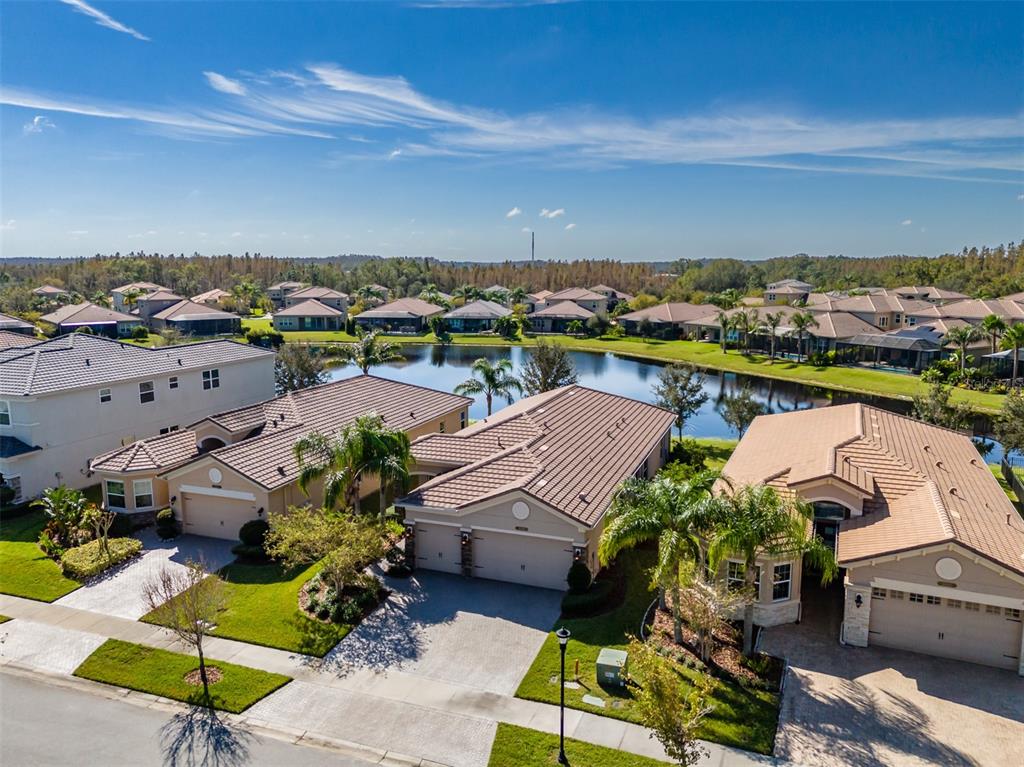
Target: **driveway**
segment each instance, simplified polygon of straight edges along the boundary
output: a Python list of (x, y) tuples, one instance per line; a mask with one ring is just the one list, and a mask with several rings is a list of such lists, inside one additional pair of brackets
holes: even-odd
[(943, 765), (949, 767), (1024, 764), (1024, 680), (1012, 672), (879, 647), (855, 648), (839, 645), (835, 633), (807, 622), (765, 630), (760, 648), (788, 659), (790, 665), (776, 742), (776, 756), (801, 764), (842, 767)]
[(356, 628), (323, 661), (324, 669), (342, 673), (355, 669), (396, 670), (434, 680), (458, 684), (493, 693), (511, 695), (519, 685), (560, 612), (561, 592), (426, 571), (419, 571), (407, 579), (385, 579), (386, 586), (393, 592), (387, 603)]
[(163, 541), (151, 530), (145, 530), (138, 536), (143, 543), (143, 550), (140, 556), (121, 566), (90, 581), (75, 591), (56, 601), (56, 604), (128, 619), (137, 620), (150, 611), (142, 592), (144, 584), (156, 578), (164, 568), (183, 569), (189, 560), (204, 561), (212, 573), (232, 561), (234, 557), (230, 550), (235, 542), (184, 534), (171, 541)]

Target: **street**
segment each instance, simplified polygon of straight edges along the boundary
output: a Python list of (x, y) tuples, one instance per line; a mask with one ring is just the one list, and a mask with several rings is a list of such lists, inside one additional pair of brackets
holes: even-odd
[(356, 759), (332, 751), (252, 734), (233, 727), (217, 713), (198, 709), (167, 713), (10, 674), (0, 672), (0, 764), (9, 767), (61, 765), (114, 767), (118, 765), (174, 767), (326, 767), (369, 767), (373, 762)]

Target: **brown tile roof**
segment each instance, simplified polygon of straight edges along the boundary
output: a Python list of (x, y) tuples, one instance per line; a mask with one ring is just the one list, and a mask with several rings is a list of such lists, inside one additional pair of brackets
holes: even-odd
[(49, 314), (42, 316), (40, 320), (56, 325), (65, 325), (113, 324), (119, 322), (140, 322), (139, 317), (122, 313), (115, 310), (100, 306), (87, 301), (79, 304), (72, 304), (66, 305)]
[(53, 296), (68, 295), (69, 291), (49, 284), (45, 284), (34, 289), (33, 294), (45, 296)]
[(553, 292), (547, 289), (528, 294), (530, 297), (538, 301), (542, 301), (549, 297), (549, 296), (553, 295)]
[(91, 471), (126, 472), (149, 471), (164, 471), (183, 464), (199, 455), (195, 432), (185, 430), (140, 440), (100, 455), (91, 460), (89, 466)]
[(139, 303), (167, 301), (178, 301), (183, 300), (183, 297), (168, 289), (161, 288), (147, 295), (141, 296), (137, 299)]
[(428, 317), (445, 312), (445, 309), (417, 298), (402, 298), (386, 304), (365, 311), (357, 316), (357, 320), (361, 318), (405, 318)]
[(929, 305), (924, 310), (908, 312), (919, 318), (933, 317), (949, 319), (954, 318), (974, 322), (979, 321), (992, 313), (1012, 322), (1024, 321), (1024, 304), (1013, 300), (993, 299), (989, 300), (975, 299), (968, 299), (939, 306)]
[(671, 302), (656, 305), (640, 310), (624, 314), (619, 317), (620, 320), (639, 321), (646, 319), (656, 323), (681, 323), (700, 319), (714, 314), (718, 309), (712, 304), (700, 304), (696, 305), (683, 302)]
[(166, 288), (151, 282), (141, 281), (126, 284), (113, 289), (112, 292), (123, 293), (130, 290), (135, 290), (143, 292), (150, 292), (158, 290), (166, 290)]
[(1001, 297), (1001, 301), (1012, 301), (1020, 303), (1024, 303), (1024, 292), (1019, 292), (1021, 293), (1017, 293)]
[(933, 299), (965, 299), (969, 297), (957, 291), (947, 290), (932, 286), (906, 286), (904, 287), (886, 289), (885, 294), (896, 296), (907, 296), (924, 295), (928, 298)]
[[(862, 333), (873, 333), (878, 331), (876, 327), (847, 312), (823, 310), (820, 304), (803, 308), (790, 306), (767, 306), (758, 308), (759, 317), (763, 319), (769, 314), (781, 313), (783, 317), (782, 323), (779, 327), (779, 333), (789, 332), (789, 323), (794, 314), (811, 312), (819, 325), (808, 328), (807, 334), (812, 337), (846, 339)], [(717, 312), (693, 321), (697, 325), (713, 327), (719, 327)], [(741, 307), (726, 311), (726, 315), (730, 317), (749, 310)]]
[(288, 294), (288, 298), (293, 299), (297, 298), (312, 299), (321, 299), (325, 298), (332, 299), (347, 299), (348, 295), (342, 292), (329, 288), (318, 286), (309, 286), (311, 287), (302, 288)]
[(187, 321), (210, 320), (239, 319), (238, 315), (227, 312), (208, 305), (188, 300), (182, 300), (155, 314), (153, 318), (166, 321)]
[(299, 316), (303, 317), (314, 316), (323, 316), (336, 317), (345, 315), (340, 310), (314, 299), (308, 299), (294, 305), (274, 312), (274, 316)]
[(305, 286), (305, 283), (294, 281), (282, 281), (269, 286), (267, 290), (293, 290), (301, 288)]
[[(915, 314), (926, 309), (933, 308), (933, 305), (925, 301), (900, 298), (896, 296), (881, 294), (870, 294), (830, 300), (827, 305), (831, 310), (840, 311), (862, 313), (870, 312), (875, 313), (900, 312), (906, 314)], [(815, 309), (819, 306), (825, 307), (827, 304), (816, 304)]]
[(489, 418), (453, 435), (430, 435), (413, 442), (413, 453), (418, 461), (458, 467), (421, 485), (398, 503), (436, 508), (459, 508), (516, 489), (591, 527), (598, 524), (608, 508), (616, 486), (634, 473), (673, 425), (674, 415), (662, 409), (639, 401), (575, 385), (525, 399)]
[(41, 340), (32, 335), (0, 329), (0, 349), (21, 348), (37, 343)]
[(556, 303), (549, 303), (544, 308), (527, 315), (531, 318), (571, 318), (584, 320), (594, 316), (593, 312), (581, 306), (570, 300), (563, 300)]
[(210, 301), (218, 301), (226, 297), (233, 295), (229, 292), (219, 288), (215, 288), (191, 297), (192, 301), (199, 303)]
[(208, 455), (267, 489), (273, 489), (295, 482), (300, 470), (293, 453), (293, 445), (299, 437), (314, 430), (330, 434), (338, 432), (360, 415), (372, 412), (379, 414), (388, 426), (408, 431), (434, 421), (460, 408), (467, 408), (471, 402), (469, 398), (414, 385), (363, 375), (289, 393), (256, 405), (214, 415), (206, 419), (234, 432), (245, 429), (258, 430), (256, 434), (240, 442), (211, 451)]
[(555, 292), (547, 297), (548, 302), (569, 301), (576, 301), (585, 300), (592, 301), (605, 299), (605, 296), (585, 288), (568, 288)]
[[(837, 555), (841, 565), (893, 553), (952, 541), (1024, 575), (1024, 523), (967, 436), (860, 403), (757, 417), (722, 471), (735, 485), (766, 483), (785, 489), (814, 476), (834, 476), (871, 495), (864, 503), (864, 515), (841, 523)], [(798, 435), (789, 439), (780, 439), (780, 435)]]
[(457, 308), (444, 315), (445, 319), (452, 318), (485, 319), (495, 319), (499, 317), (510, 315), (513, 311), (501, 305), (487, 300), (477, 300)]

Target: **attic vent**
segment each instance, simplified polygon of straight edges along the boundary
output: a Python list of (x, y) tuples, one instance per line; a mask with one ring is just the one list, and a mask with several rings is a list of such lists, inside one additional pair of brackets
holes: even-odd
[(963, 497), (957, 487), (954, 486), (949, 488), (949, 492), (951, 496), (952, 495), (956, 497)]
[(89, 358), (85, 358), (85, 365), (90, 367), (91, 363)]
[(579, 493), (579, 498), (582, 502), (587, 503), (589, 502), (587, 495), (584, 493)]
[(935, 462), (936, 469), (937, 468), (941, 470), (944, 470), (944, 466), (943, 461), (939, 460)]
[(502, 441), (500, 437), (498, 437), (497, 440), (497, 446), (501, 449), (503, 449), (503, 445)]
[(276, 467), (279, 474), (283, 476), (285, 475), (285, 470), (283, 466), (279, 465)]
[(929, 444), (924, 444), (922, 449), (926, 452), (931, 452), (931, 448)]
[(410, 418), (414, 418), (415, 417), (415, 413), (412, 411), (410, 411), (409, 416)]
[(181, 366), (183, 365), (181, 357), (180, 359), (179, 357), (177, 361), (179, 366)]
[(606, 433), (607, 437), (609, 438), (613, 438), (613, 435), (610, 429)]

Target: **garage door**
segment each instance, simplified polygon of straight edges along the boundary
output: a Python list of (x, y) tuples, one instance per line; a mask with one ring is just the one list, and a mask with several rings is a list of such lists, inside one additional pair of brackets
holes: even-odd
[(553, 589), (563, 590), (567, 588), (566, 577), (572, 561), (572, 544), (566, 541), (556, 541), (528, 536), (473, 530), (473, 543), (474, 577), (485, 578)]
[(237, 540), (240, 528), (247, 521), (258, 518), (258, 510), (254, 502), (248, 501), (185, 493), (183, 499), (184, 533), (233, 540)]
[(459, 527), (417, 522), (415, 526), (415, 545), (417, 566), (427, 569), (457, 574), (461, 574), (461, 539)]
[(875, 590), (871, 603), (870, 628), (870, 643), (1014, 670), (1018, 669), (1022, 632), (1021, 612), (1010, 609), (891, 590)]

